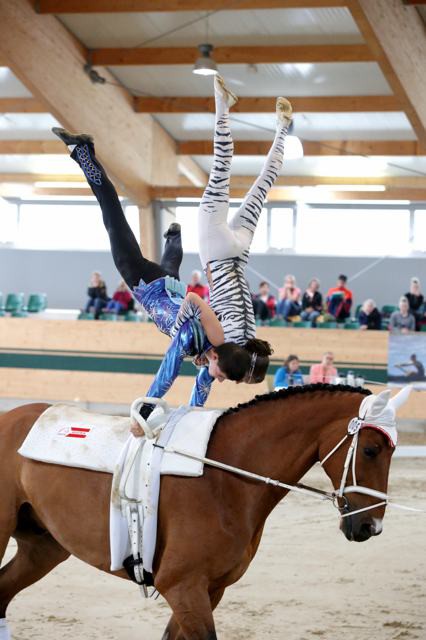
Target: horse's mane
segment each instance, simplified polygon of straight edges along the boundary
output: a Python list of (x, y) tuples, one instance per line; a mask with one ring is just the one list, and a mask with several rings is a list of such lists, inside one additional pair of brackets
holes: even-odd
[(249, 407), (254, 406), (261, 402), (266, 402), (281, 399), (287, 399), (299, 395), (322, 391), (331, 393), (342, 392), (356, 393), (367, 396), (371, 394), (370, 390), (360, 387), (355, 387), (347, 385), (336, 385), (320, 383), (311, 384), (295, 386), (255, 396), (252, 400), (230, 408), (223, 413), (222, 416), (236, 413)]

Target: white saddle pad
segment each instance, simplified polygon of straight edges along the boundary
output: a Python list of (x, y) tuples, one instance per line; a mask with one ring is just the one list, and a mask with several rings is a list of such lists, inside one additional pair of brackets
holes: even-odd
[[(38, 418), (18, 451), (22, 456), (44, 462), (110, 473), (114, 473), (116, 465), (124, 446), (129, 439), (130, 418), (110, 416), (84, 410), (72, 405), (58, 404), (50, 407)], [(187, 411), (183, 418), (178, 421), (168, 443), (170, 447), (187, 451), (198, 456), (204, 456), (213, 427), (222, 411), (194, 408)], [(173, 453), (165, 453), (162, 459), (161, 473), (195, 477), (203, 474), (203, 463)], [(164, 416), (166, 423), (177, 410), (172, 410)], [(153, 420), (159, 415), (156, 409), (152, 415)]]

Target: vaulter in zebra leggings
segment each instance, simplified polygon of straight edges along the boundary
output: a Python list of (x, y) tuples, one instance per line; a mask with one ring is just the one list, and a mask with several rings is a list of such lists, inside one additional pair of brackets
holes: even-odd
[[(213, 379), (221, 381), (228, 379), (238, 382), (243, 380), (250, 367), (250, 355), (237, 344), (228, 341), (225, 345), (223, 328), (211, 309), (197, 294), (186, 294), (186, 286), (179, 281), (179, 269), (182, 258), (182, 249), (179, 224), (173, 223), (166, 234), (166, 244), (161, 264), (150, 261), (143, 256), (137, 241), (127, 222), (115, 189), (95, 154), (93, 139), (86, 134), (76, 135), (55, 127), (52, 131), (70, 148), (71, 156), (80, 166), (101, 208), (105, 227), (109, 235), (113, 259), (118, 270), (136, 299), (141, 303), (159, 330), (172, 338), (172, 342), (163, 360), (155, 379), (147, 393), (147, 397), (162, 397), (169, 389), (179, 373), (184, 357), (189, 356), (207, 356), (208, 367), (204, 367), (197, 378), (190, 400), (192, 406), (204, 406)], [(147, 418), (153, 407), (146, 404), (140, 412)]]
[(234, 145), (229, 124), (229, 108), (235, 104), (237, 97), (226, 88), (223, 78), (216, 74), (214, 81), (216, 113), (215, 117), (214, 158), (208, 184), (200, 204), (198, 218), (200, 259), (208, 279), (210, 290), (210, 304), (222, 324), (226, 342), (235, 342), (250, 352), (251, 367), (244, 381), (249, 383), (263, 381), (269, 361), (268, 357), (272, 352), (269, 343), (255, 338), (256, 328), (252, 300), (245, 274), (251, 243), (264, 202), (281, 169), (284, 155), (284, 142), (292, 116), (292, 109), (289, 101), (281, 97), (277, 99), (276, 107), (277, 123), (276, 134), (260, 175), (246, 195), (241, 205), (228, 223), (230, 176)]

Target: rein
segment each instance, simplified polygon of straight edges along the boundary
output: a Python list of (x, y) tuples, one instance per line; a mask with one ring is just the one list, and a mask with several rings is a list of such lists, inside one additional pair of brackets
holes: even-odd
[[(337, 508), (342, 518), (351, 516), (383, 506), (389, 506), (393, 508), (420, 513), (426, 513), (426, 510), (400, 505), (389, 500), (388, 494), (366, 487), (358, 485), (356, 481), (356, 455), (360, 429), (367, 427), (382, 431), (379, 427), (365, 422), (360, 418), (353, 418), (348, 425), (348, 432), (319, 463), (322, 467), (341, 446), (351, 437), (353, 438), (346, 456), (339, 489), (331, 492), (326, 491), (300, 483), (292, 485), (236, 467), (232, 466), (210, 458), (195, 455), (188, 451), (169, 446), (163, 447), (154, 443), (154, 447), (162, 448), (165, 452), (175, 454), (204, 463), (209, 466), (223, 470), (265, 484), (322, 500), (328, 500)], [(380, 502), (352, 511), (348, 510), (348, 501), (345, 495), (355, 493), (377, 498)], [(352, 471), (353, 485), (346, 486), (347, 477), (352, 464)], [(343, 507), (339, 506), (338, 499), (342, 499), (346, 502)]]

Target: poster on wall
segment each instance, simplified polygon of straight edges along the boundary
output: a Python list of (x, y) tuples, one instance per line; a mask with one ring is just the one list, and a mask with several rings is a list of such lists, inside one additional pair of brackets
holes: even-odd
[(420, 333), (408, 335), (389, 335), (389, 342), (388, 365), (388, 383), (395, 386), (403, 386), (407, 384), (412, 384), (418, 389), (422, 389), (426, 390), (426, 377), (425, 373), (426, 365), (426, 333)]

